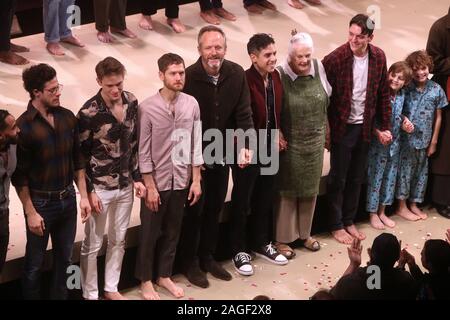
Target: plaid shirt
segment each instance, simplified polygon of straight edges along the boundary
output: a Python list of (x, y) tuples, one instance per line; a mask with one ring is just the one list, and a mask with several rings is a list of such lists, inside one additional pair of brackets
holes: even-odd
[(20, 129), (18, 146), (17, 147), (17, 167), (12, 177), (12, 182), (15, 187), (27, 186), (31, 189), (46, 191), (55, 191), (62, 190), (73, 183), (74, 175), (74, 171), (84, 169), (83, 159), (81, 155), (78, 128), (77, 119), (71, 111), (62, 107), (55, 107), (51, 109), (54, 117), (54, 128), (42, 117), (38, 110), (34, 107), (30, 101), (26, 111), (17, 119), (17, 124)]
[[(328, 80), (333, 89), (330, 104), (328, 111), (332, 140), (338, 142), (345, 134), (347, 123), (351, 110), (351, 103), (353, 88), (353, 54), (348, 43), (346, 43), (336, 49), (325, 57), (322, 62), (326, 72)], [(389, 88), (387, 76), (386, 58), (384, 52), (378, 47), (368, 44), (369, 56), (368, 79), (364, 115), (363, 128), (362, 132), (364, 141), (369, 142), (371, 138), (372, 127), (376, 116), (381, 130), (389, 130), (391, 126), (391, 108), (389, 96)]]

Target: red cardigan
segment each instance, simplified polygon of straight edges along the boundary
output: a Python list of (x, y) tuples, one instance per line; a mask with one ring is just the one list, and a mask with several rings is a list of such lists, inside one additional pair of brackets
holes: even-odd
[[(264, 85), (264, 81), (262, 77), (253, 65), (245, 71), (248, 84), (251, 96), (251, 104), (254, 126), (256, 130), (266, 128), (267, 113), (266, 102), (266, 90)], [(275, 109), (276, 127), (280, 128), (280, 116), (282, 104), (283, 89), (279, 73), (275, 70), (271, 74), (273, 82), (273, 86), (275, 101)]]

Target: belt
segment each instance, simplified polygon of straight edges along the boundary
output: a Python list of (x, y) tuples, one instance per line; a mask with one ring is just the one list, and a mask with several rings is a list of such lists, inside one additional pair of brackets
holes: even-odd
[(65, 190), (50, 191), (46, 191), (31, 189), (30, 192), (32, 196), (35, 196), (39, 198), (53, 200), (60, 200), (64, 199), (68, 196), (69, 196), (73, 187), (69, 186), (64, 189)]

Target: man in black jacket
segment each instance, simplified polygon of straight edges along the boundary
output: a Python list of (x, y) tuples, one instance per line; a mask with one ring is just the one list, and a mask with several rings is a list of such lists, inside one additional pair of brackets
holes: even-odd
[[(203, 191), (202, 200), (196, 205), (192, 207), (187, 206), (186, 215), (183, 224), (179, 250), (182, 266), (182, 271), (190, 282), (198, 286), (205, 288), (209, 286), (205, 273), (199, 268), (199, 263), (204, 272), (209, 272), (217, 278), (228, 281), (232, 278), (231, 274), (212, 258), (217, 245), (219, 226), (219, 215), (222, 210), (228, 188), (229, 166), (233, 161), (226, 160), (225, 146), (214, 149), (213, 145), (218, 145), (216, 139), (211, 143), (206, 143), (207, 137), (211, 132), (213, 136), (219, 135), (224, 143), (226, 129), (241, 129), (245, 131), (253, 128), (253, 123), (250, 104), (250, 96), (243, 68), (235, 63), (224, 59), (226, 51), (226, 40), (224, 32), (220, 28), (213, 26), (206, 26), (200, 30), (198, 37), (198, 49), (200, 56), (196, 63), (186, 68), (186, 83), (184, 92), (195, 97), (199, 104), (204, 137), (203, 148), (203, 155), (205, 162), (205, 169), (202, 173)], [(233, 170), (243, 169), (250, 163), (252, 156), (252, 151), (245, 147), (238, 150), (238, 165), (232, 166)], [(235, 186), (240, 181), (234, 181)]]

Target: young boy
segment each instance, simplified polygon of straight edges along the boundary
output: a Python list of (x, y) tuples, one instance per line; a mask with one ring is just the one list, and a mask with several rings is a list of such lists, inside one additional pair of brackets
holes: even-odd
[(408, 84), (412, 76), (412, 71), (408, 64), (402, 60), (393, 64), (388, 71), (388, 78), (390, 89), (392, 112), (392, 142), (386, 146), (379, 143), (380, 137), (383, 133), (377, 128), (375, 128), (369, 151), (368, 180), (366, 209), (370, 214), (370, 221), (373, 228), (381, 230), (387, 226), (392, 228), (396, 223), (385, 215), (385, 206), (393, 204), (400, 154), (400, 128), (409, 133), (413, 131), (413, 125), (406, 117), (402, 116), (402, 112), (404, 104), (405, 94), (403, 88), (405, 84)]
[[(424, 50), (411, 53), (406, 59), (406, 61), (413, 71), (413, 80), (406, 90), (405, 103), (403, 114), (414, 124), (414, 131), (403, 138), (401, 150), (399, 177), (397, 186), (396, 197), (399, 201), (399, 206), (396, 213), (400, 216), (408, 220), (415, 221), (421, 219), (426, 219), (427, 215), (416, 206), (423, 201), (428, 177), (428, 157), (434, 154), (438, 140), (438, 136), (441, 125), (441, 109), (447, 105), (447, 99), (444, 91), (438, 84), (428, 79), (429, 72), (433, 67), (433, 63), (431, 58)], [(409, 200), (409, 209), (406, 201)]]

